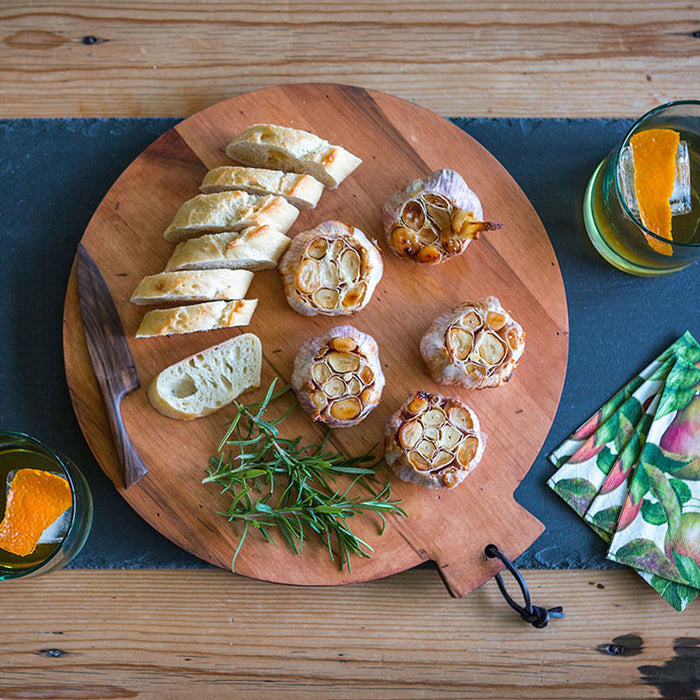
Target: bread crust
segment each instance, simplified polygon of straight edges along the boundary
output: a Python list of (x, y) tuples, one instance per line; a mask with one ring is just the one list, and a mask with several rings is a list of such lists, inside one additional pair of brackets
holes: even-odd
[(290, 238), (272, 226), (253, 226), (238, 232), (229, 232), (218, 234), (210, 234), (179, 243), (166, 264), (166, 271), (180, 270), (233, 269), (261, 270), (274, 268), (291, 242)]
[(165, 272), (144, 277), (133, 292), (131, 302), (140, 305), (154, 304), (164, 302), (193, 303), (220, 300), (235, 300), (244, 298), (253, 277), (253, 272), (242, 270), (214, 269), (214, 270)]
[(257, 304), (258, 299), (243, 299), (229, 302), (223, 301), (216, 301), (178, 307), (148, 311), (144, 316), (135, 337), (139, 338), (177, 334), (182, 334), (248, 325)]
[(271, 124), (256, 124), (249, 127), (230, 142), (226, 150), (227, 156), (235, 161), (256, 167), (281, 169), (288, 172), (305, 173), (309, 174), (330, 188), (335, 188), (362, 163), (361, 159), (340, 146), (334, 145), (310, 132)]
[(163, 235), (165, 239), (175, 243), (208, 233), (217, 233), (229, 231), (238, 231), (251, 226), (268, 224), (285, 233), (293, 225), (299, 213), (298, 209), (281, 197), (269, 195), (259, 196), (240, 191), (228, 191), (209, 194), (200, 194), (182, 204)]
[(201, 192), (206, 194), (218, 192), (238, 190), (257, 195), (265, 195), (282, 196), (295, 206), (299, 208), (315, 208), (324, 190), (324, 185), (309, 174), (288, 173), (278, 170), (237, 166), (222, 166), (209, 171), (205, 176), (200, 187)]

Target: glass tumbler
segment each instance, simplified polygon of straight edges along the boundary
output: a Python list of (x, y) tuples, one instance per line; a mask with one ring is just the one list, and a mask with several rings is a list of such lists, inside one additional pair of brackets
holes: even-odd
[[(591, 177), (585, 193), (583, 211), (585, 227), (591, 242), (604, 259), (622, 271), (643, 276), (655, 276), (667, 274), (685, 268), (700, 257), (700, 101), (687, 100), (668, 103), (655, 108), (643, 116), (633, 125), (624, 138), (600, 164)], [(645, 227), (641, 220), (634, 193), (634, 179), (630, 140), (637, 133), (649, 129), (670, 129), (679, 132), (681, 142), (676, 161), (677, 184), (682, 179), (685, 207), (672, 201), (672, 241), (659, 236)]]
[[(20, 432), (0, 430), (0, 515), (7, 516), (6, 512), (11, 482), (18, 470), (25, 469), (47, 472), (62, 478), (67, 482), (71, 496), (71, 505), (58, 519), (44, 530), (34, 551), (23, 556), (3, 549), (0, 542), (0, 581), (38, 576), (64, 567), (79, 553), (89, 533), (92, 521), (93, 509), (92, 496), (84, 476), (72, 462), (35, 438)], [(14, 528), (19, 527), (16, 523), (23, 518), (30, 523), (40, 506), (27, 507), (20, 503), (20, 496), (14, 495), (23, 511), (15, 517)]]

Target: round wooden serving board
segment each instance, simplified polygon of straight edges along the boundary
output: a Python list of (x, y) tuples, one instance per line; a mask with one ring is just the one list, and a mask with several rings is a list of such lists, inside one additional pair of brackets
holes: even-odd
[[(375, 547), (371, 559), (353, 559), (351, 572), (340, 570), (320, 544), (309, 542), (301, 557), (267, 543), (251, 531), (236, 562), (236, 572), (255, 578), (291, 584), (333, 585), (377, 579), (433, 559), (452, 595), (462, 596), (488, 580), (501, 565), (484, 557), (484, 546), (494, 542), (511, 559), (523, 552), (543, 530), (543, 525), (513, 500), (513, 492), (530, 467), (552, 425), (566, 372), (568, 325), (565, 294), (555, 254), (536, 212), (506, 170), (480, 145), (454, 125), (427, 110), (387, 94), (341, 85), (308, 84), (271, 88), (233, 98), (187, 118), (147, 148), (121, 175), (97, 209), (82, 240), (103, 274), (121, 317), (142, 385), (125, 398), (121, 410), (131, 439), (150, 472), (126, 492), (87, 351), (74, 271), (67, 291), (64, 319), (64, 346), (67, 377), (77, 418), (96, 459), (130, 505), (163, 535), (198, 557), (228, 569), (238, 541), (236, 530), (218, 513), (228, 505), (216, 486), (201, 483), (209, 457), (214, 453), (232, 413), (229, 408), (197, 421), (183, 422), (161, 416), (148, 403), (146, 387), (157, 373), (172, 363), (241, 332), (252, 331), (261, 338), (264, 352), (263, 389), (276, 376), (289, 381), (295, 354), (303, 341), (341, 323), (350, 323), (377, 339), (387, 382), (381, 405), (355, 428), (334, 431), (333, 446), (354, 455), (382, 443), (385, 420), (415, 389), (458, 395), (476, 410), (489, 439), (482, 462), (461, 486), (451, 491), (432, 491), (391, 478), (392, 496), (402, 499), (408, 518), (392, 517), (382, 537), (373, 516), (352, 518), (351, 525)], [(141, 277), (162, 271), (173, 248), (161, 235), (182, 202), (196, 194), (206, 170), (229, 163), (223, 149), (245, 127), (262, 121), (306, 129), (357, 154), (365, 162), (336, 190), (327, 190), (316, 209), (302, 211), (290, 236), (331, 218), (352, 223), (380, 242), (386, 270), (369, 305), (355, 317), (301, 317), (287, 305), (276, 270), (256, 273), (248, 295), (260, 301), (249, 328), (136, 340), (134, 335), (145, 309), (128, 301)], [(380, 207), (388, 196), (411, 180), (443, 167), (458, 170), (482, 200), (486, 219), (504, 223), (502, 230), (485, 234), (463, 254), (434, 267), (395, 258), (384, 242)], [(497, 389), (470, 391), (436, 385), (424, 374), (418, 348), (420, 338), (434, 318), (459, 302), (495, 294), (526, 331), (526, 350), (510, 382)], [(286, 423), (288, 433), (316, 442), (323, 431), (298, 409)]]

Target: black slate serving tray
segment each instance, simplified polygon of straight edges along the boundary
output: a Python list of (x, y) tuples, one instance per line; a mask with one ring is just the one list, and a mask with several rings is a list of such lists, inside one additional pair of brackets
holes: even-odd
[[(210, 568), (206, 564), (167, 541), (129, 508), (99, 468), (86, 444), (72, 410), (63, 367), (61, 329), (64, 294), (76, 247), (95, 208), (119, 174), (145, 147), (180, 120), (170, 118), (0, 120), (0, 190), (3, 194), (0, 234), (0, 428), (29, 432), (72, 458), (86, 474), (95, 498), (95, 519), (90, 537), (71, 568)], [(557, 416), (541, 452), (516, 494), (516, 499), (547, 526), (545, 533), (516, 562), (522, 568), (618, 568), (605, 559), (605, 544), (544, 484), (553, 469), (545, 456), (636, 372), (687, 329), (700, 338), (700, 278), (697, 265), (664, 278), (635, 278), (613, 269), (598, 256), (586, 238), (581, 211), (583, 194), (589, 175), (631, 126), (632, 120), (567, 119), (458, 119), (452, 120), (491, 151), (518, 181), (543, 221), (556, 252), (566, 288), (570, 321), (570, 353), (566, 380)]]

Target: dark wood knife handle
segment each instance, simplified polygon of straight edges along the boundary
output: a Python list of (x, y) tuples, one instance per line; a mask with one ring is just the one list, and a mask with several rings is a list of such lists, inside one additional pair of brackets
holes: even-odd
[(114, 439), (115, 446), (119, 453), (120, 461), (123, 466), (124, 487), (128, 488), (142, 478), (148, 471), (141, 458), (132, 444), (124, 425), (121, 413), (121, 404), (124, 393), (103, 397), (110, 428)]

